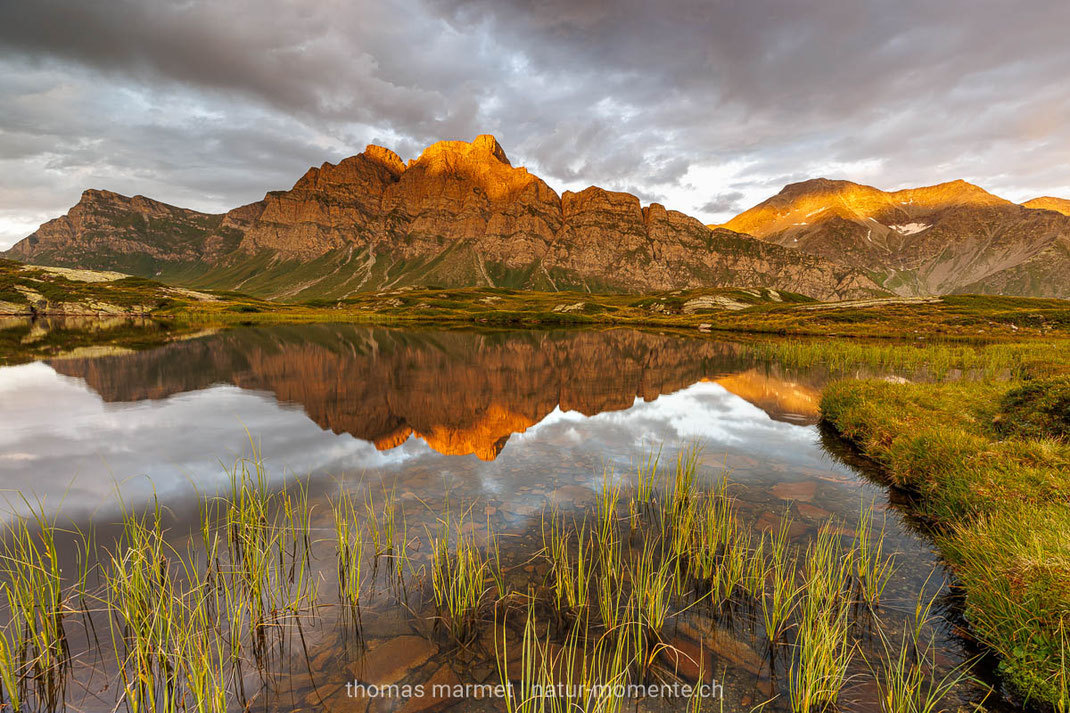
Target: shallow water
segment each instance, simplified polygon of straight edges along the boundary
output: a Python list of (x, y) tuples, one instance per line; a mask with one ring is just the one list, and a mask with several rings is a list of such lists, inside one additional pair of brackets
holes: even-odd
[[(894, 632), (932, 571), (930, 591), (944, 585), (944, 575), (929, 543), (852, 461), (848, 451), (817, 427), (819, 391), (829, 376), (821, 368), (795, 372), (755, 359), (738, 344), (627, 330), (490, 332), (374, 329), (352, 326), (313, 326), (238, 329), (132, 354), (57, 360), (0, 369), (0, 474), (10, 515), (27, 511), (23, 498), (64, 521), (110, 523), (122, 507), (137, 510), (157, 496), (180, 524), (195, 518), (197, 498), (226, 488), (225, 467), (250, 450), (250, 438), (278, 484), (307, 476), (323, 541), (316, 545), (314, 563), (328, 599), (335, 587), (326, 498), (342, 487), (364, 494), (395, 490), (415, 542), (449, 505), (470, 507), (477, 530), (501, 532), (505, 557), (523, 580), (526, 557), (538, 548), (541, 516), (549, 504), (576, 514), (591, 508), (606, 471), (630, 478), (642, 457), (660, 446), (667, 455), (696, 442), (704, 448), (703, 482), (712, 483), (727, 475), (745, 523), (757, 530), (775, 530), (783, 516), (791, 517), (793, 543), (803, 545), (828, 518), (839, 518), (850, 534), (863, 506), (874, 505), (886, 529), (885, 548), (897, 553), (898, 567), (879, 614)], [(343, 686), (376, 661), (397, 657), (404, 682), (454, 679), (473, 683), (498, 682), (485, 642), (462, 649), (429, 631), (427, 592), (415, 591), (404, 607), (385, 593), (370, 599), (362, 613), (362, 643), (329, 612), (303, 625), (301, 638), (254, 704), (265, 709), (363, 710), (366, 704), (346, 697)], [(779, 693), (770, 710), (786, 710), (787, 660), (766, 657), (752, 615), (716, 617), (697, 608), (672, 619), (665, 633), (671, 642), (701, 638), (724, 687), (723, 710), (746, 710)], [(843, 710), (875, 710), (875, 690), (860, 659), (840, 705)], [(948, 669), (974, 653), (946, 621), (934, 629), (940, 665)], [(76, 708), (104, 709), (106, 674), (84, 674)], [(372, 701), (371, 710), (419, 710), (433, 702), (399, 699)], [(985, 685), (969, 684), (955, 691), (956, 704), (984, 698)], [(494, 709), (496, 701), (467, 699), (451, 703), (459, 710)], [(643, 708), (681, 709), (681, 700), (646, 700)], [(998, 711), (1008, 705), (990, 696), (985, 707)], [(943, 613), (954, 622), (954, 607), (946, 600)]]

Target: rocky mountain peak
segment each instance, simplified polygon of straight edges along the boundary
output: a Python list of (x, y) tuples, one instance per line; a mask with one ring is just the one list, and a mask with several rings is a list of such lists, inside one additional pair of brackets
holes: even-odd
[(423, 163), (428, 164), (461, 160), (471, 162), (495, 162), (503, 164), (508, 167), (512, 166), (504, 150), (493, 135), (483, 134), (476, 137), (471, 143), (457, 140), (448, 140), (436, 142), (424, 150), (420, 157), (410, 162), (410, 166)]
[(819, 177), (798, 182), (788, 184), (776, 195), (786, 198), (796, 198), (809, 195), (822, 195), (833, 194), (845, 191), (861, 185), (845, 180), (831, 179)]
[(511, 164), (504, 150), (493, 135), (487, 134), (480, 134), (472, 143), (473, 150), (476, 150), (488, 153), (501, 162), (511, 166)]
[(392, 150), (373, 144), (369, 144), (361, 155), (367, 160), (383, 166), (394, 175), (399, 175), (405, 170), (406, 166), (399, 156)]
[[(752, 235), (776, 244), (866, 271), (884, 288), (905, 295), (943, 294), (960, 290), (985, 291), (994, 290), (1023, 295), (1052, 296), (1064, 294), (1065, 280), (1040, 280), (1037, 275), (1050, 273), (1047, 265), (1066, 265), (1070, 226), (1065, 215), (1070, 214), (1070, 200), (1061, 212), (1056, 204), (1035, 202), (1020, 207), (962, 179), (921, 187), (886, 192), (863, 184), (820, 178), (793, 184), (724, 224), (725, 228)], [(1048, 208), (1043, 211), (1032, 211), (1027, 208)]]
[(119, 198), (125, 199), (126, 197), (114, 192), (104, 189), (89, 188), (83, 191), (80, 198), (80, 202), (89, 202), (103, 200), (111, 200)]
[(461, 141), (440, 141), (425, 149), (420, 157), (410, 162), (407, 169), (406, 182), (415, 186), (429, 182), (436, 182), (445, 177), (462, 179), (469, 182), (493, 201), (514, 196), (529, 185), (540, 181), (523, 167), (513, 167), (504, 151), (493, 136), (485, 134), (478, 136), (472, 143)]
[(1051, 210), (1065, 215), (1070, 216), (1070, 199), (1061, 198), (1049, 196), (1044, 196), (1027, 201), (1021, 204), (1025, 207), (1032, 209)]
[(1012, 205), (1008, 201), (992, 194), (980, 187), (961, 179), (924, 187), (897, 191), (890, 195), (896, 199), (917, 205), (932, 208), (940, 208), (952, 206), (959, 206)]

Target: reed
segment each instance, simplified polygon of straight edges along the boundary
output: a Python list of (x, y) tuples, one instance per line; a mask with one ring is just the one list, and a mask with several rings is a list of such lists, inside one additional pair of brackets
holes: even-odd
[(727, 498), (725, 480), (704, 500), (700, 516), (699, 531), (694, 553), (696, 575), (707, 587), (713, 606), (720, 607), (731, 600), (744, 578), (750, 545), (750, 534), (739, 526), (731, 499)]
[(363, 569), (364, 555), (364, 542), (363, 533), (357, 518), (357, 507), (350, 492), (342, 492), (336, 501), (331, 502), (334, 526), (339, 598), (352, 609), (359, 609), (361, 591), (366, 576)]
[(789, 555), (789, 539), (790, 521), (786, 514), (781, 520), (781, 525), (776, 534), (770, 537), (769, 557), (767, 563), (768, 585), (760, 596), (760, 605), (766, 637), (771, 647), (778, 644), (791, 615), (799, 589), (796, 584), (796, 560)]
[(894, 555), (886, 556), (883, 551), (885, 530), (883, 525), (874, 536), (873, 529), (873, 508), (862, 508), (852, 554), (852, 568), (858, 594), (861, 601), (871, 607), (878, 606), (884, 589), (894, 573)]
[(504, 691), (504, 707), (507, 713), (544, 713), (548, 708), (546, 696), (542, 695), (541, 684), (545, 677), (542, 666), (545, 659), (545, 648), (539, 640), (535, 627), (534, 601), (529, 601), (521, 642), (519, 677), (516, 683), (511, 679), (509, 663), (510, 655), (505, 626), (499, 627), (502, 635), (501, 641), (495, 640), (496, 661), (500, 683)]
[(752, 600), (756, 602), (764, 595), (766, 580), (770, 571), (770, 566), (766, 548), (766, 537), (763, 533), (758, 539), (758, 544), (750, 553), (746, 561), (746, 566), (742, 582), (743, 591)]
[(488, 521), (488, 531), (491, 539), (490, 548), (493, 553), (493, 557), (488, 560), (487, 573), (493, 585), (496, 601), (499, 602), (503, 601), (508, 597), (510, 590), (502, 563), (499, 537), (491, 531), (490, 524)]
[(452, 527), (448, 520), (443, 525), (442, 536), (432, 539), (432, 552), (431, 575), (434, 600), (440, 621), (444, 622), (453, 637), (460, 642), (466, 642), (475, 632), (475, 627), (486, 592), (489, 573), (488, 561), (471, 539), (463, 535), (463, 518), (457, 529), (456, 542), (453, 546)]
[(664, 627), (668, 615), (673, 582), (673, 574), (669, 558), (664, 557), (660, 545), (656, 542), (648, 540), (644, 542), (641, 551), (631, 562), (630, 575), (632, 591), (632, 615), (636, 624), (645, 632), (648, 639), (657, 639)]
[(675, 504), (671, 512), (671, 522), (668, 528), (669, 544), (669, 555), (673, 569), (674, 593), (682, 596), (687, 591), (696, 563), (696, 554), (700, 532), (700, 518), (696, 498), (690, 497), (683, 502)]
[(850, 622), (849, 608), (841, 599), (827, 606), (804, 606), (799, 625), (796, 652), (789, 669), (789, 701), (793, 713), (811, 713), (828, 709), (835, 704), (846, 681), (848, 670), (855, 648), (849, 636)]
[[(308, 502), (307, 484), (299, 484), (293, 489), (276, 491), (272, 489), (263, 460), (255, 452), (253, 457), (239, 459), (230, 471), (230, 496), (221, 506), (221, 519), (227, 536), (228, 558), (221, 566), (220, 576), (224, 586), (239, 588), (234, 601), (242, 601), (250, 632), (256, 640), (262, 641), (267, 628), (277, 625), (283, 617), (297, 616), (303, 609), (314, 608), (317, 598), (317, 587), (311, 571), (311, 509)], [(207, 527), (202, 525), (202, 540)]]
[(763, 595), (760, 602), (765, 635), (771, 647), (779, 643), (794, 609), (800, 589), (796, 584), (796, 566), (794, 562), (774, 557), (772, 561), (772, 572), (769, 589)]
[(601, 488), (596, 497), (596, 515), (597, 526), (593, 533), (597, 542), (601, 544), (607, 544), (617, 540), (617, 509), (621, 494), (621, 484), (613, 476), (612, 472), (607, 470), (603, 474), (603, 478)]
[(894, 650), (882, 633), (881, 640), (884, 652), (879, 665), (873, 672), (879, 694), (878, 702), (883, 713), (937, 713), (944, 710), (941, 706), (953, 689), (969, 676), (970, 662), (954, 667), (942, 676), (938, 676), (934, 652), (931, 643), (922, 649), (906, 634)]
[(739, 530), (730, 541), (726, 543), (720, 567), (715, 570), (711, 585), (711, 591), (714, 605), (721, 606), (731, 603), (737, 591), (741, 590), (746, 576), (751, 537), (749, 531)]
[(386, 491), (385, 484), (382, 489), (382, 502), (376, 505), (370, 493), (365, 504), (367, 516), (367, 523), (372, 542), (373, 553), (377, 562), (382, 555), (393, 552), (397, 535), (397, 506), (395, 490)]
[(4, 549), (0, 555), (0, 585), (5, 597), (11, 620), (3, 635), (6, 652), (3, 663), (5, 686), (9, 700), (24, 703), (28, 697), (28, 682), (32, 682), (37, 701), (44, 707), (53, 708), (60, 702), (69, 660), (65, 622), (66, 599), (56, 543), (56, 527), (34, 508), (31, 521), (20, 517), (7, 527)]
[(104, 575), (105, 594), (121, 686), (122, 700), (131, 712), (173, 710), (177, 707), (181, 679), (176, 653), (181, 650), (180, 637), (184, 629), (179, 619), (181, 613), (171, 567), (172, 552), (164, 539), (159, 508), (142, 518), (125, 514), (121, 536)]
[(551, 513), (548, 527), (543, 519), (543, 555), (550, 565), (551, 587), (557, 612), (563, 616), (576, 616), (587, 606), (593, 576), (591, 547), (585, 520), (577, 531), (566, 527), (562, 518), (556, 513)]
[(843, 595), (849, 586), (851, 555), (843, 553), (835, 522), (829, 521), (819, 530), (817, 538), (809, 543), (803, 562), (803, 592), (796, 607), (799, 611), (796, 646), (789, 672), (789, 698), (793, 713), (810, 713), (824, 710), (835, 703), (846, 681), (847, 671), (856, 649), (850, 635), (851, 620), (849, 599)]
[(808, 544), (802, 568), (804, 590), (806, 595), (804, 603), (812, 619), (816, 615), (816, 611), (829, 609), (844, 596), (846, 585), (850, 577), (850, 560), (843, 551), (839, 536), (835, 531), (838, 526), (834, 521), (828, 521), (819, 529), (817, 537)]
[(660, 477), (659, 467), (662, 451), (660, 445), (657, 451), (649, 450), (644, 458), (638, 464), (636, 470), (636, 485), (635, 500), (642, 505), (650, 505), (653, 501), (659, 485)]
[(678, 515), (677, 510), (691, 507), (695, 494), (695, 482), (698, 469), (701, 463), (702, 447), (698, 445), (691, 445), (678, 453), (672, 479), (671, 504), (673, 519)]
[(23, 685), (21, 681), (21, 665), (18, 652), (18, 642), (10, 634), (7, 628), (0, 629), (0, 703), (8, 707), (15, 713), (19, 713), (22, 708), (22, 702), (21, 689)]
[(624, 563), (621, 544), (618, 538), (608, 543), (601, 544), (598, 549), (598, 572), (595, 593), (599, 613), (603, 626), (608, 630), (616, 629), (622, 622), (623, 613), (626, 606), (623, 572)]

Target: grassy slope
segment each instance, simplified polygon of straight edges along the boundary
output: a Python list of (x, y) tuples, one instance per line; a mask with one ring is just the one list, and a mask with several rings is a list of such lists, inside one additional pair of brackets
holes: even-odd
[(822, 400), (822, 416), (883, 466), (893, 484), (916, 493), (918, 507), (937, 527), (939, 548), (952, 565), (965, 596), (966, 615), (979, 639), (1002, 655), (1001, 667), (1010, 682), (1029, 700), (1050, 702), (1065, 711), (1070, 705), (1068, 645), (1070, 630), (1070, 444), (1064, 435), (1070, 426), (1070, 380), (1051, 374), (1070, 373), (1070, 351), (1064, 343), (1059, 349), (1036, 352), (1022, 362), (1022, 372), (1009, 381), (932, 384), (895, 384), (882, 381), (840, 381), (827, 388)]

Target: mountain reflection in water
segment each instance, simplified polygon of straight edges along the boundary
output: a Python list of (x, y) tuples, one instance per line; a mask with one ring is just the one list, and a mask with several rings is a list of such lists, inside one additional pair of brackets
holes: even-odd
[(312, 475), (322, 484), (337, 478), (367, 477), (418, 490), (438, 481), (462, 482), (476, 491), (510, 491), (519, 483), (600, 473), (608, 464), (628, 471), (644, 450), (694, 441), (705, 443), (711, 459), (736, 469), (737, 476), (758, 471), (776, 479), (818, 477), (831, 467), (816, 434), (818, 389), (825, 377), (818, 371), (790, 372), (755, 359), (737, 344), (624, 329), (597, 331), (445, 331), (385, 329), (343, 325), (308, 325), (236, 329), (137, 352), (51, 360), (0, 369), (0, 518), (28, 510), (23, 498), (49, 512), (62, 511), (76, 520), (113, 513), (119, 501), (134, 509), (156, 498), (175, 511), (193, 506), (194, 497), (227, 488), (227, 468), (255, 442), (275, 481)]
[(761, 408), (773, 419), (811, 425), (817, 421), (818, 379), (787, 378), (774, 366), (759, 368), (733, 344), (624, 330), (593, 332), (408, 332), (350, 326), (320, 325), (296, 328), (243, 329), (136, 354), (90, 359), (66, 359), (50, 364), (58, 373), (82, 379), (108, 403), (160, 399), (222, 383), (271, 394), (280, 402), (300, 405), (309, 418), (322, 428), (368, 441), (381, 451), (397, 447), (415, 435), (442, 455), (475, 455), (484, 461), (495, 460), (513, 434), (524, 432), (558, 408), (587, 416), (630, 408), (638, 398), (648, 402), (701, 381), (712, 381)]

